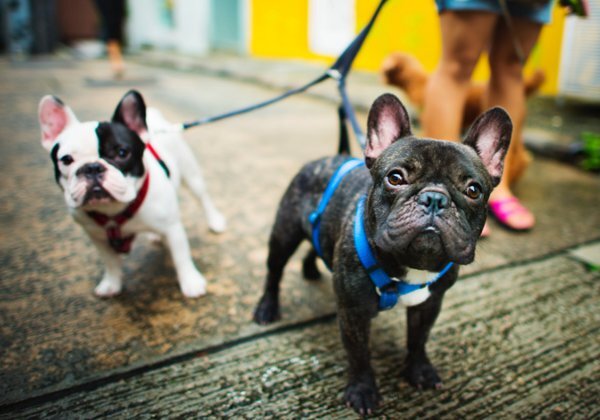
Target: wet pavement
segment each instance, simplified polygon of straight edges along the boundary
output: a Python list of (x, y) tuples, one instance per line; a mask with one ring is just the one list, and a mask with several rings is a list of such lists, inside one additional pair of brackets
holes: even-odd
[[(185, 136), (201, 163), (209, 190), (230, 224), (226, 234), (210, 234), (200, 206), (185, 189), (181, 191), (181, 209), (195, 262), (208, 280), (208, 296), (195, 300), (184, 299), (179, 291), (170, 259), (162, 247), (145, 240), (136, 244), (125, 265), (126, 279), (123, 293), (114, 299), (97, 299), (91, 293), (102, 272), (98, 256), (81, 229), (67, 216), (46, 151), (40, 147), (36, 112), (39, 98), (52, 92), (70, 105), (81, 120), (108, 118), (122, 94), (129, 88), (139, 88), (149, 105), (160, 108), (171, 121), (180, 122), (223, 112), (269, 98), (288, 86), (298, 86), (323, 72), (325, 65), (218, 57), (200, 59), (153, 53), (132, 57), (125, 81), (108, 80), (106, 63), (62, 56), (15, 63), (0, 59), (0, 163), (3, 175), (0, 182), (0, 417), (260, 417), (352, 417), (341, 401), (346, 366), (335, 320), (335, 307), (328, 274), (320, 283), (301, 279), (301, 249), (288, 265), (282, 287), (282, 321), (263, 328), (251, 323), (252, 310), (262, 291), (269, 231), (279, 198), (293, 175), (306, 161), (334, 153), (337, 147), (336, 92), (332, 82), (267, 109), (188, 131)], [(476, 263), (461, 269), (461, 280), (451, 289), (427, 347), (445, 382), (442, 392), (412, 390), (401, 377), (405, 352), (404, 314), (400, 308), (377, 317), (372, 340), (373, 359), (384, 401), (379, 414), (388, 417), (546, 417), (593, 418), (600, 415), (600, 273), (574, 257), (572, 251), (584, 245), (597, 259), (600, 240), (600, 176), (538, 157), (515, 191), (535, 213), (539, 224), (528, 234), (513, 234), (492, 223), (492, 236), (480, 243)], [(529, 128), (552, 138), (576, 138), (582, 130), (600, 132), (597, 108), (542, 99), (532, 101)], [(353, 73), (347, 87), (364, 124), (364, 112), (378, 94), (389, 90), (372, 74)]]

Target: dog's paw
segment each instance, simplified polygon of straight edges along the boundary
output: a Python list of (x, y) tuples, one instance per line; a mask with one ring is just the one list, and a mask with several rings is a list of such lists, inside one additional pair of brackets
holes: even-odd
[(406, 378), (411, 385), (419, 389), (442, 389), (442, 381), (434, 367), (427, 361), (423, 362), (409, 362), (404, 373)]
[(215, 233), (223, 233), (227, 227), (227, 223), (226, 219), (222, 214), (218, 212), (213, 212), (208, 218), (207, 222), (210, 230)]
[(184, 276), (180, 280), (180, 287), (181, 291), (185, 297), (190, 298), (196, 298), (202, 296), (206, 294), (206, 281), (204, 277), (197, 270)]
[(117, 295), (121, 292), (122, 288), (122, 284), (120, 280), (110, 277), (105, 276), (97, 286), (94, 290), (95, 295), (102, 298), (106, 298), (111, 297)]
[(266, 292), (262, 297), (257, 306), (255, 310), (253, 318), (255, 322), (262, 325), (266, 325), (274, 322), (280, 319), (279, 306), (278, 298), (271, 295)]
[(363, 416), (372, 414), (377, 408), (380, 400), (380, 396), (374, 381), (356, 381), (348, 384), (345, 390), (344, 397), (347, 406), (354, 409), (358, 413)]

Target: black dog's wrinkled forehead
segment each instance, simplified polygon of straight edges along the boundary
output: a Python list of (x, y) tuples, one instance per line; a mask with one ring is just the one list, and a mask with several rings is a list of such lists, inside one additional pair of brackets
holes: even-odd
[(451, 173), (459, 177), (482, 178), (481, 182), (492, 183), (480, 159), (472, 148), (459, 143), (447, 141), (419, 138), (409, 136), (398, 140), (388, 147), (375, 162), (371, 172), (377, 177), (383, 177), (391, 170), (395, 168), (402, 168), (410, 172), (415, 172), (422, 176), (436, 177)]
[(100, 122), (96, 129), (96, 133), (99, 143), (98, 149), (100, 157), (104, 159), (120, 170), (126, 175), (141, 176), (144, 174), (144, 169), (142, 159), (145, 148), (145, 144), (137, 134), (122, 124), (117, 122)]

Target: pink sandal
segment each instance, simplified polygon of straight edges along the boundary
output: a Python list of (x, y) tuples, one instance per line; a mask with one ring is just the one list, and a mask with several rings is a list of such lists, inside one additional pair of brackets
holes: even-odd
[(521, 204), (519, 200), (515, 197), (509, 197), (489, 202), (490, 213), (500, 224), (509, 229), (518, 232), (522, 232), (530, 230), (534, 226), (534, 222), (524, 226), (515, 225), (514, 223), (510, 224), (509, 219), (516, 214), (531, 214), (531, 212)]

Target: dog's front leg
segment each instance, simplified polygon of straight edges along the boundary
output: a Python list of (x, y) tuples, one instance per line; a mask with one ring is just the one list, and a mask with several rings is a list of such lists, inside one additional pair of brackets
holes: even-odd
[(373, 370), (370, 363), (369, 338), (370, 333), (371, 313), (360, 308), (338, 308), (338, 319), (342, 339), (349, 362), (349, 377), (344, 396), (346, 404), (362, 415), (371, 414), (376, 408), (380, 399)]
[(192, 259), (189, 244), (183, 225), (179, 222), (169, 226), (165, 233), (166, 241), (171, 253), (178, 278), (181, 291), (187, 297), (193, 298), (201, 296), (206, 293), (206, 281), (195, 265)]
[(443, 293), (438, 292), (432, 294), (430, 298), (421, 304), (407, 308), (407, 338), (408, 354), (406, 360), (406, 365), (405, 375), (410, 384), (420, 389), (425, 388), (441, 388), (442, 382), (434, 367), (430, 362), (427, 356), (425, 347), (429, 336), (430, 331), (439, 313), (442, 305)]
[(109, 297), (114, 296), (120, 293), (122, 289), (122, 278), (123, 274), (122, 265), (122, 259), (120, 255), (115, 252), (107, 245), (106, 241), (91, 238), (99, 253), (105, 265), (105, 270), (102, 278), (100, 282), (96, 287), (94, 291), (95, 294), (100, 297)]

